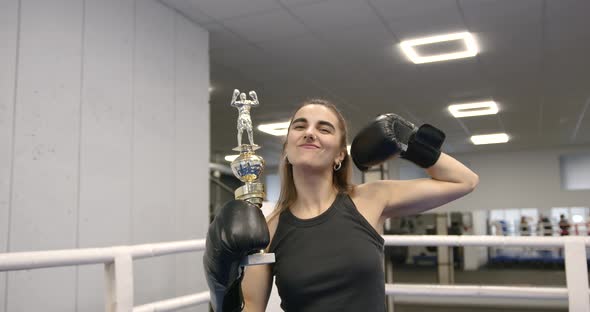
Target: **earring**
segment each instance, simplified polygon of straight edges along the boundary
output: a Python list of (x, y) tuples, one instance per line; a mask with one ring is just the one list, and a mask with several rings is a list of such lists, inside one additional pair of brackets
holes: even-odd
[(333, 171), (338, 171), (341, 167), (341, 162), (340, 162), (336, 165), (334, 165), (333, 169), (335, 170)]

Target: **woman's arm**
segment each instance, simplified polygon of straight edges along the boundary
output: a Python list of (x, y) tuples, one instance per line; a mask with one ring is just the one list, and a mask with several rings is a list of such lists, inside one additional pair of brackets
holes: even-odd
[[(256, 265), (245, 267), (244, 277), (242, 281), (242, 291), (244, 299), (244, 312), (264, 312), (266, 308), (272, 288), (272, 282), (273, 280), (271, 263), (266, 265)], [(278, 226), (278, 218), (279, 217), (268, 219), (267, 221), (271, 242)], [(270, 243), (266, 250), (267, 253), (270, 246)]]
[(425, 169), (431, 178), (406, 181), (380, 181), (366, 184), (358, 189), (364, 190), (365, 198), (376, 211), (373, 212), (381, 217), (381, 222), (384, 217), (399, 216), (415, 214), (437, 207), (465, 195), (473, 190), (478, 182), (478, 176), (457, 160), (441, 152), (441, 148), (445, 139), (445, 133), (434, 126), (427, 124), (417, 127), (410, 122), (395, 114), (385, 114), (378, 117), (359, 132), (354, 138), (351, 149), (351, 156), (356, 166), (363, 171), (370, 167), (381, 163), (395, 156), (399, 156), (412, 162)]
[(244, 300), (244, 312), (264, 312), (268, 303), (269, 298), (272, 287), (272, 280), (271, 265), (256, 265), (252, 266), (246, 267), (242, 284), (242, 289)]
[(380, 195), (375, 199), (380, 202), (383, 208), (382, 216), (386, 218), (397, 216), (403, 216), (417, 214), (437, 207), (459, 198), (471, 192), (478, 185), (479, 177), (475, 173), (458, 161), (447, 154), (441, 153), (440, 157), (436, 163), (425, 170), (431, 178), (408, 180), (399, 180), (377, 181), (372, 183), (369, 187), (376, 188), (376, 192)]

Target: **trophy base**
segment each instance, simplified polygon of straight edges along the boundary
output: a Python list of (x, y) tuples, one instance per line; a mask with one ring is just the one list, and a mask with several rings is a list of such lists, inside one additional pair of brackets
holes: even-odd
[(260, 207), (262, 206), (262, 203), (265, 197), (264, 185), (261, 183), (256, 182), (252, 183), (247, 183), (235, 190), (235, 199), (241, 200), (245, 200)]
[(273, 253), (269, 253), (262, 252), (254, 254), (253, 254), (246, 256), (248, 257), (243, 258), (240, 264), (242, 266), (258, 265), (265, 264), (270, 264), (275, 263), (275, 254)]
[(260, 146), (256, 144), (243, 144), (241, 145), (236, 147), (231, 150), (237, 151), (243, 153), (256, 151), (256, 150), (260, 149)]

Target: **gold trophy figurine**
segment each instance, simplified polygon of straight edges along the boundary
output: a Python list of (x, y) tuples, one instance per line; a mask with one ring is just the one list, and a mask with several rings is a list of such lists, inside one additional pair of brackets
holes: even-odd
[[(232, 171), (236, 177), (246, 184), (235, 190), (234, 194), (236, 199), (250, 202), (260, 208), (265, 198), (265, 192), (264, 185), (259, 181), (264, 169), (264, 159), (254, 153), (260, 146), (254, 144), (252, 125), (250, 114), (250, 108), (259, 105), (258, 97), (255, 91), (250, 91), (249, 95), (252, 100), (248, 100), (246, 95), (235, 88), (230, 105), (237, 108), (239, 113), (237, 123), (238, 136), (237, 134), (238, 146), (232, 149), (241, 153), (231, 164)], [(242, 261), (242, 265), (248, 265), (274, 263), (275, 259), (274, 254), (265, 252), (261, 249), (260, 253), (251, 255)], [(245, 129), (248, 136), (249, 144), (242, 144), (242, 134)]]

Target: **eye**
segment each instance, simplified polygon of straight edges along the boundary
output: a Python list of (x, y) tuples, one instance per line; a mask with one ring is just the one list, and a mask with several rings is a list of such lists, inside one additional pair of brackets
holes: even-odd
[(320, 128), (320, 132), (325, 133), (331, 133), (331, 130), (327, 128)]
[(301, 125), (297, 125), (293, 126), (293, 129), (301, 129), (305, 128)]

